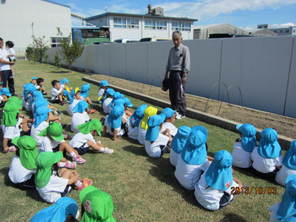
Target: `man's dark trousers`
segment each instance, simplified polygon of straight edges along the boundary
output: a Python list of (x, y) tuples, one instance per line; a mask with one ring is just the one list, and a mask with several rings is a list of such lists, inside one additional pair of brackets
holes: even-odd
[(182, 82), (182, 77), (183, 73), (180, 71), (170, 71), (169, 82), (169, 94), (172, 107), (175, 110), (182, 115), (184, 115), (185, 117), (186, 111), (186, 106), (185, 87), (183, 83)]
[(1, 77), (2, 83), (2, 87), (6, 88), (8, 83), (8, 87), (11, 94), (13, 95), (15, 94), (14, 81), (13, 74), (11, 70), (3, 70), (5, 71), (1, 71)]

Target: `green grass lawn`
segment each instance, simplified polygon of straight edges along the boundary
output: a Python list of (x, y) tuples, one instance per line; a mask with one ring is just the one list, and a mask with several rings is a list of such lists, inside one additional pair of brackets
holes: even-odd
[[(161, 159), (151, 159), (146, 156), (145, 149), (141, 146), (125, 139), (115, 143), (109, 138), (99, 138), (103, 143), (116, 151), (113, 155), (95, 154), (87, 154), (83, 156), (87, 161), (84, 165), (80, 165), (77, 169), (81, 177), (87, 177), (93, 179), (95, 186), (111, 194), (115, 205), (114, 215), (119, 222), (162, 222), (191, 222), (206, 221), (211, 222), (221, 221), (242, 222), (246, 221), (253, 222), (259, 222), (268, 221), (269, 217), (268, 207), (280, 200), (283, 188), (265, 180), (260, 179), (245, 171), (235, 171), (235, 176), (247, 186), (258, 187), (267, 187), (276, 186), (278, 195), (261, 195), (257, 194), (245, 195), (238, 195), (232, 204), (216, 212), (210, 212), (200, 208), (197, 204), (193, 192), (184, 190), (178, 183), (174, 176), (174, 169), (169, 162), (169, 155), (167, 154)], [(20, 222), (27, 221), (39, 210), (50, 205), (42, 202), (34, 190), (24, 191), (12, 187), (7, 177), (8, 168), (13, 154), (0, 154), (0, 222)], [(14, 68), (17, 92), (20, 96), (23, 84), (29, 81), (32, 76), (37, 76), (45, 78), (48, 93), (51, 88), (50, 84), (51, 80), (66, 77), (70, 80), (71, 86), (80, 86), (82, 83), (81, 79), (85, 74), (57, 68), (51, 65), (39, 64), (34, 64), (20, 60)], [(191, 126), (202, 125), (208, 128), (209, 132), (208, 142), (210, 155), (221, 149), (231, 150), (233, 142), (239, 135), (233, 132), (192, 119), (187, 118), (176, 122), (176, 126), (185, 125)], [(96, 99), (98, 88), (92, 84), (91, 93), (91, 98)], [(62, 117), (63, 123), (70, 124), (71, 120), (65, 113)], [(72, 191), (70, 196), (78, 201), (78, 191)], [(92, 118), (100, 118), (102, 113), (92, 114)], [(140, 105), (141, 101), (131, 98), (135, 105)], [(66, 111), (66, 105), (58, 108)]]

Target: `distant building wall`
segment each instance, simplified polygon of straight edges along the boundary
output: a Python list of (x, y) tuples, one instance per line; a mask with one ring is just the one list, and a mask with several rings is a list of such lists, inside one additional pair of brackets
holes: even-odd
[[(271, 112), (292, 117), (296, 117), (296, 105), (295, 101), (296, 89), (296, 37), (275, 37), (263, 38), (244, 38), (226, 39), (194, 40), (184, 41), (191, 51), (191, 59), (192, 67), (187, 86), (187, 91), (192, 94), (206, 97), (248, 107)], [(168, 53), (172, 43), (168, 42), (152, 42), (125, 44), (112, 44), (92, 46), (86, 47), (82, 56), (76, 62), (74, 66), (92, 70), (97, 73), (109, 75), (153, 85), (160, 86), (162, 80), (164, 75)], [(52, 62), (57, 49), (51, 49), (49, 52), (49, 57)]]
[(32, 43), (32, 35), (39, 37), (45, 36), (45, 39), (50, 46), (52, 37), (58, 37), (58, 27), (64, 37), (68, 37), (71, 32), (71, 15), (70, 8), (68, 7), (41, 0), (8, 0), (4, 3), (0, 3), (0, 15), (1, 17), (0, 22), (1, 32), (0, 36), (5, 40), (10, 40), (14, 42), (17, 54), (19, 55), (23, 55), (26, 47)]

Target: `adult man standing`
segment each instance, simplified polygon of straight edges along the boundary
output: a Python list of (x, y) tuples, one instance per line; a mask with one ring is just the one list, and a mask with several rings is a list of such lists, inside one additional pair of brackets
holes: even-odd
[(172, 38), (174, 45), (174, 47), (170, 49), (167, 65), (164, 83), (166, 83), (164, 87), (169, 89), (169, 94), (172, 107), (177, 111), (177, 119), (185, 118), (186, 110), (185, 84), (187, 80), (188, 73), (190, 72), (190, 53), (189, 48), (182, 43), (182, 35), (180, 31), (176, 31), (172, 33)]
[(15, 93), (14, 84), (13, 73), (12, 75), (11, 65), (14, 65), (14, 62), (10, 62), (9, 58), (8, 57), (8, 52), (4, 47), (4, 42), (2, 38), (0, 38), (0, 65), (1, 81), (2, 87), (7, 87), (7, 82), (8, 84), (9, 90), (12, 95), (16, 94)]

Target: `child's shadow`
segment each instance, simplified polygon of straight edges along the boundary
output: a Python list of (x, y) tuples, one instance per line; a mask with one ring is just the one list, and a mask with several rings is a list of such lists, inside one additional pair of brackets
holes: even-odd
[[(122, 149), (135, 155), (141, 156), (145, 157), (146, 156), (146, 152), (144, 148), (144, 147), (139, 146), (135, 141), (134, 143), (133, 141), (134, 145), (131, 145), (123, 147)], [(137, 144), (138, 146), (136, 146)]]
[(37, 189), (27, 189), (21, 188), (11, 182), (8, 175), (9, 167), (5, 167), (1, 169), (0, 168), (0, 172), (3, 176), (4, 174), (4, 182), (5, 186), (15, 187), (13, 188), (26, 192), (26, 196), (27, 196), (33, 199), (33, 200), (43, 202), (39, 196), (36, 190)]
[(240, 216), (232, 213), (227, 213), (224, 218), (219, 221), (222, 222), (248, 222), (247, 220)]

